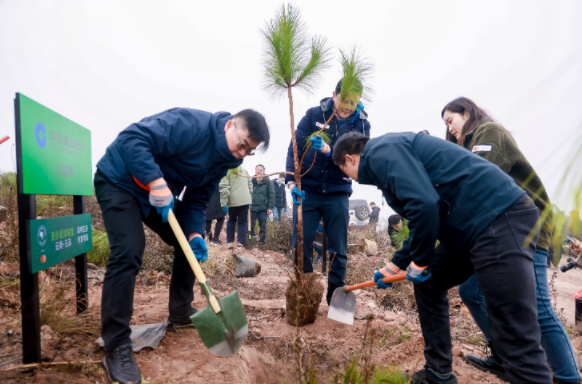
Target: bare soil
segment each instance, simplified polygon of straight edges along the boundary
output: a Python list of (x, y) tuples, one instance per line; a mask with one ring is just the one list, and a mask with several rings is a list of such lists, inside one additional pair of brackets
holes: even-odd
[[(285, 303), (285, 292), (292, 270), (291, 263), (280, 253), (259, 250), (247, 251), (239, 247), (233, 250), (239, 255), (254, 259), (261, 264), (261, 274), (253, 278), (236, 278), (228, 272), (216, 274), (209, 279), (216, 295), (223, 296), (234, 290), (238, 290), (249, 321), (250, 332), (241, 350), (233, 356), (224, 358), (214, 356), (204, 347), (195, 328), (180, 329), (176, 332), (168, 332), (156, 350), (146, 349), (135, 354), (145, 381), (151, 383), (235, 383), (239, 384), (264, 383), (280, 383), (281, 379), (293, 381), (295, 356), (293, 343), (297, 330), (285, 320), (285, 311), (281, 308)], [(374, 289), (357, 291), (356, 321), (352, 327), (326, 318), (328, 306), (324, 294), (315, 322), (299, 329), (306, 346), (304, 352), (316, 355), (321, 382), (326, 382), (335, 367), (342, 366), (361, 350), (367, 315), (372, 315), (371, 327), (378, 330), (372, 356), (377, 365), (394, 366), (411, 371), (422, 368), (424, 343), (407, 282), (402, 282), (388, 298)], [(454, 370), (460, 383), (502, 383), (496, 377), (479, 371), (466, 364), (462, 356), (468, 353), (482, 355), (483, 347), (478, 343), (481, 335), (455, 290), (450, 290), (451, 326), (453, 338)], [(22, 369), (0, 372), (0, 383), (109, 383), (103, 368), (99, 363), (83, 366), (50, 366), (34, 369)], [(18, 288), (0, 285), (0, 370), (21, 364), (22, 351), (19, 308), (20, 300)], [(169, 276), (152, 273), (140, 277), (135, 292), (132, 324), (145, 324), (163, 322), (167, 317)], [(78, 334), (55, 334), (49, 327), (44, 327), (42, 337), (43, 362), (76, 362), (101, 360), (104, 354), (92, 338)], [(558, 307), (563, 307), (567, 318), (573, 320), (574, 304), (572, 296), (580, 287), (580, 271), (575, 270), (565, 274), (559, 272), (556, 285), (559, 292)], [(349, 274), (350, 279), (368, 279), (375, 267), (384, 261), (383, 255), (370, 257), (350, 255)], [(90, 303), (89, 312), (91, 321), (100, 324), (101, 296), (102, 286), (96, 278), (89, 294)], [(0, 276), (17, 276), (18, 264), (0, 264)], [(229, 255), (234, 251), (225, 246), (219, 247), (209, 244), (210, 255)], [(196, 285), (194, 305), (199, 309), (208, 304)], [(321, 282), (327, 287), (325, 275), (320, 275)]]

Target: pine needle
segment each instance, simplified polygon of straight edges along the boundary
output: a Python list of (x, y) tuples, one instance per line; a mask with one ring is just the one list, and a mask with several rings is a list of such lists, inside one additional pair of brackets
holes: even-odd
[(371, 97), (374, 93), (374, 89), (369, 84), (371, 77), (373, 66), (368, 59), (364, 57), (360, 49), (354, 45), (351, 49), (345, 50), (340, 48), (340, 61), (343, 73), (342, 81), (341, 98), (342, 101), (350, 100), (354, 95), (361, 96), (362, 100), (367, 102), (371, 101)]

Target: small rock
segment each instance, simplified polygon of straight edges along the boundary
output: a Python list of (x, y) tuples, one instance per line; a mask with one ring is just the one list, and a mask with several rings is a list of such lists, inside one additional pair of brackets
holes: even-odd
[(63, 356), (58, 355), (60, 356), (55, 357), (53, 361), (54, 362), (62, 362), (66, 361), (61, 357)]
[(12, 353), (13, 349), (13, 347), (12, 346), (8, 346), (6, 347), (5, 348), (5, 353), (10, 354), (8, 353)]
[(14, 335), (14, 331), (13, 330), (9, 330), (6, 332), (7, 336), (12, 336)]
[(22, 336), (22, 329), (20, 328), (16, 330), (14, 334), (16, 336)]
[(464, 357), (464, 355), (463, 351), (457, 348), (453, 348), (452, 351), (453, 356)]

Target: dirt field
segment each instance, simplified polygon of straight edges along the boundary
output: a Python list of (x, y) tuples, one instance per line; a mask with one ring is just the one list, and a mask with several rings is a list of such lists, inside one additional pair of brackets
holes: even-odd
[[(281, 379), (293, 380), (295, 355), (292, 344), (297, 330), (288, 325), (280, 308), (285, 304), (284, 294), (292, 264), (281, 254), (256, 250), (250, 252), (238, 247), (237, 254), (255, 259), (263, 267), (260, 275), (254, 278), (236, 278), (228, 273), (217, 274), (209, 279), (216, 294), (222, 296), (233, 290), (238, 290), (246, 311), (250, 326), (249, 336), (239, 353), (227, 358), (216, 357), (205, 349), (195, 329), (191, 328), (167, 333), (156, 350), (148, 349), (135, 353), (145, 381), (149, 383), (279, 383)], [(327, 319), (327, 304), (323, 298), (316, 322), (301, 329), (301, 334), (306, 344), (303, 352), (315, 355), (321, 382), (326, 382), (334, 367), (341, 367), (360, 351), (366, 326), (366, 315), (374, 315), (370, 326), (377, 330), (373, 350), (373, 361), (378, 365), (393, 366), (412, 371), (423, 366), (423, 342), (417, 317), (411, 303), (406, 304), (406, 293), (397, 300), (395, 295), (387, 299), (373, 289), (357, 291), (356, 321), (352, 327)], [(454, 346), (454, 369), (460, 383), (502, 383), (497, 378), (474, 369), (465, 363), (462, 357), (465, 353), (482, 354), (482, 347), (479, 343), (481, 335), (454, 289), (450, 292), (451, 324)], [(89, 364), (84, 366), (49, 366), (38, 369), (24, 369), (0, 372), (0, 383), (108, 383), (101, 364)], [(104, 354), (92, 337), (80, 334), (56, 333), (44, 326), (42, 340), (43, 362), (71, 362), (100, 361)], [(21, 364), (21, 339), (18, 327), (20, 298), (16, 287), (0, 286), (0, 370)], [(135, 294), (133, 324), (146, 324), (162, 322), (167, 318), (168, 276), (151, 276), (147, 278), (140, 276)], [(556, 286), (558, 293), (558, 308), (563, 307), (567, 319), (573, 323), (574, 303), (572, 296), (581, 286), (581, 271), (575, 270), (565, 274), (558, 271)], [(383, 263), (383, 256), (369, 257), (361, 256), (350, 256), (350, 271), (366, 271), (361, 275), (369, 278), (374, 267)], [(98, 277), (90, 290), (90, 322), (100, 325), (101, 286)], [(1, 276), (16, 276), (18, 269), (17, 264), (0, 264)], [(210, 245), (210, 254), (228, 256), (234, 251), (227, 248)], [(206, 305), (206, 300), (196, 285), (194, 306), (200, 308)], [(13, 336), (8, 336), (9, 331), (15, 331)]]

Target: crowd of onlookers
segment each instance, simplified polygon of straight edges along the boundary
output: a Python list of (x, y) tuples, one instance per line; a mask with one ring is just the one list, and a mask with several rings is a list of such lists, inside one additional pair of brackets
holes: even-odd
[[(267, 230), (267, 221), (271, 217), (273, 222), (278, 223), (287, 210), (286, 192), (284, 180), (284, 174), (280, 174), (278, 178), (272, 179), (265, 177), (265, 167), (260, 164), (255, 167), (255, 178), (249, 178), (248, 171), (241, 167), (231, 170), (221, 181), (217, 190), (211, 198), (208, 204), (206, 214), (206, 232), (210, 242), (221, 245), (219, 237), (224, 224), (225, 217), (228, 213), (228, 217), (226, 233), (227, 244), (235, 241), (235, 228), (238, 224), (236, 232), (236, 241), (244, 245), (247, 229), (254, 230), (258, 221), (259, 231), (259, 243), (264, 244)], [(212, 233), (212, 223), (216, 219), (214, 231)]]

